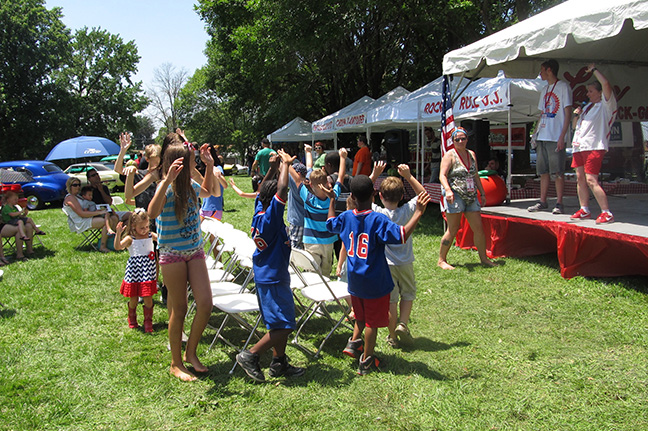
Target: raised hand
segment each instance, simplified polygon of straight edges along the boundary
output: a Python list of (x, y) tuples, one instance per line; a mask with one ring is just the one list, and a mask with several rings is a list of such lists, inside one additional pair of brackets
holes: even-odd
[(411, 177), (411, 175), (410, 166), (407, 164), (401, 164), (399, 165), (398, 166), (398, 171), (401, 176), (406, 180)]
[(346, 148), (340, 148), (338, 152), (341, 159), (346, 158), (348, 154)]
[(293, 160), (295, 160), (296, 156), (292, 156), (284, 151), (283, 149), (276, 150), (278, 155), (284, 163), (292, 163)]
[(184, 158), (182, 157), (177, 159), (171, 164), (167, 173), (167, 177), (168, 177), (170, 181), (174, 181), (178, 176), (180, 172), (183, 168), (183, 164)]
[(213, 166), (214, 162), (210, 149), (210, 145), (206, 143), (200, 147), (200, 157), (203, 163), (208, 166)]
[(334, 199), (336, 198), (334, 188), (331, 186), (326, 186), (323, 184), (319, 184), (319, 187), (329, 198)]
[(119, 135), (120, 144), (120, 148), (125, 152), (132, 144), (131, 137), (129, 132), (124, 132)]
[(304, 147), (304, 151), (307, 152), (311, 152), (312, 150), (312, 146), (308, 144), (305, 144)]
[(417, 202), (417, 210), (418, 210), (422, 213), (424, 213), (428, 203), (429, 203), (431, 198), (430, 197), (428, 193), (424, 191), (423, 191), (418, 195)]

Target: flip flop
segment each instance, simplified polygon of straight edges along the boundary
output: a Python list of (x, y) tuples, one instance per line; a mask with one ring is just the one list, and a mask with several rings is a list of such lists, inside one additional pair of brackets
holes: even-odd
[(30, 239), (29, 237), (25, 236), (21, 237), (21, 240), (24, 241), (29, 241)]
[(38, 231), (34, 233), (37, 235), (47, 235), (47, 233), (41, 230)]

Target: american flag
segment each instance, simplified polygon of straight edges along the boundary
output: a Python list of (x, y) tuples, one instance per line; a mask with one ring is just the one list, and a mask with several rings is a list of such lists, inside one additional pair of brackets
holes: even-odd
[(444, 74), (443, 85), (443, 105), (441, 115), (442, 133), (442, 146), (441, 144), (442, 155), (453, 148), (452, 133), (455, 128), (454, 118), (452, 108), (451, 94), (448, 76)]

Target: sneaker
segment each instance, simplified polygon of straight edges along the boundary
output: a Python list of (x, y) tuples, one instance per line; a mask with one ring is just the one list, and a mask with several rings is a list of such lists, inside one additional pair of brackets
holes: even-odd
[(556, 215), (561, 214), (563, 214), (564, 210), (563, 204), (561, 203), (556, 203), (556, 204), (553, 210), (552, 209), (552, 214)]
[(412, 336), (408, 328), (407, 324), (403, 323), (404, 322), (399, 322), (399, 323), (395, 330), (396, 334), (397, 335), (400, 342), (406, 345), (412, 345), (414, 341)]
[(393, 348), (399, 348), (397, 338), (392, 338), (391, 336), (387, 335), (386, 341), (389, 346)]
[(611, 223), (614, 222), (614, 218), (612, 214), (607, 212), (603, 212), (597, 217), (596, 221), (596, 225), (597, 224)]
[(380, 367), (383, 365), (383, 361), (374, 355), (364, 358), (364, 354), (359, 363), (359, 367), (357, 373), (364, 376), (365, 375), (375, 371), (381, 371)]
[(269, 375), (272, 377), (297, 377), (302, 376), (305, 372), (305, 368), (298, 367), (292, 366), (289, 362), (289, 358), (285, 355), (282, 357), (273, 357), (269, 367)]
[(539, 202), (529, 207), (526, 209), (530, 212), (535, 212), (548, 209), (548, 205), (547, 203)]
[(351, 340), (349, 337), (348, 343), (343, 351), (343, 353), (353, 358), (360, 358), (364, 348), (364, 343), (362, 339), (355, 340)]
[(258, 382), (265, 382), (265, 377), (259, 366), (259, 355), (251, 352), (248, 350), (244, 350), (236, 355), (236, 360), (237, 362), (249, 377)]
[(574, 220), (579, 220), (586, 219), (590, 218), (591, 214), (590, 212), (585, 212), (582, 208), (572, 215), (571, 216), (570, 218)]

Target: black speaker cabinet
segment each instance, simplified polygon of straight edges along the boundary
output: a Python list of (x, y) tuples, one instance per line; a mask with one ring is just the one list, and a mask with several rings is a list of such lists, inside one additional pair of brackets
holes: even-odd
[(409, 131), (402, 129), (395, 129), (386, 131), (383, 137), (383, 144), (387, 154), (387, 158), (386, 162), (393, 167), (403, 163), (407, 163), (410, 161), (409, 142)]
[(462, 120), (461, 125), (468, 133), (468, 143), (467, 147), (475, 152), (478, 164), (480, 166), (488, 160), (490, 156), (490, 147), (489, 143), (490, 125), (489, 121), (483, 120)]

